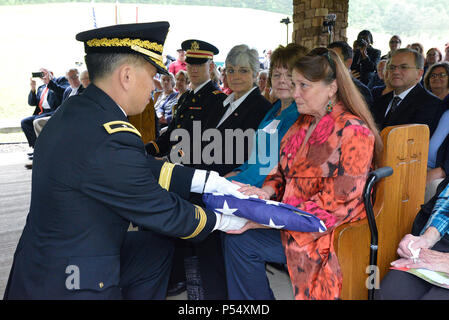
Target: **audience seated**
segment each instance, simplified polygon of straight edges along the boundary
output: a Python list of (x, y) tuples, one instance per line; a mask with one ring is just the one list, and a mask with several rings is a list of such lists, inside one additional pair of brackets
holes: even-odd
[(55, 79), (50, 79), (50, 80), (47, 86), (51, 90), (61, 97), (61, 103), (71, 96), (81, 93), (84, 89), (81, 84), (79, 77), (79, 71), (75, 68), (71, 68), (66, 73), (66, 77), (68, 80), (69, 86), (65, 85), (61, 85), (54, 80)]
[[(446, 177), (449, 172), (449, 109), (447, 103), (443, 102), (444, 108), (445, 110), (440, 119), (434, 134), (431, 137), (429, 144), (428, 167), (426, 186), (426, 195), (425, 202), (427, 202), (434, 194), (439, 183)], [(449, 69), (449, 63), (445, 62), (442, 62), (432, 65), (429, 69), (425, 77), (425, 85), (428, 90), (444, 101), (445, 98), (449, 97), (449, 83), (448, 79)]]
[(264, 59), (262, 63), (261, 64), (261, 69), (267, 70), (268, 69), (269, 69), (271, 57), (272, 51), (271, 49), (268, 49), (263, 51), (264, 57)]
[[(71, 96), (83, 93), (84, 88), (81, 84), (79, 77), (79, 73), (77, 69), (73, 68), (68, 70), (66, 74), (67, 80), (68, 78), (69, 86), (62, 86), (57, 83), (52, 79), (48, 82), (48, 88), (54, 92), (59, 96), (62, 96), (61, 104), (67, 99)], [(33, 125), (35, 132), (37, 138), (41, 131), (49, 119), (50, 119), (51, 115), (46, 116), (38, 118), (33, 121)]]
[[(424, 71), (424, 75), (426, 74), (430, 66), (441, 61), (442, 59), (442, 55), (439, 49), (437, 48), (432, 48), (427, 51), (425, 58)], [(424, 87), (424, 76), (421, 80), (421, 83)]]
[[(449, 185), (447, 185), (437, 198), (430, 217), (419, 235), (415, 235), (409, 234), (404, 237), (399, 244), (397, 252), (400, 258), (392, 263), (392, 266), (396, 268), (423, 268), (429, 270), (441, 272), (449, 274)], [(432, 284), (416, 276), (406, 272), (397, 270), (390, 270), (383, 279), (380, 285), (380, 289), (377, 293), (377, 299), (394, 300), (449, 300), (449, 290)]]
[(377, 69), (376, 78), (380, 80), (378, 80), (379, 85), (374, 85), (371, 90), (372, 95), (374, 100), (378, 97), (386, 94), (392, 91), (393, 89), (390, 84), (387, 75), (388, 71), (386, 67), (387, 61), (389, 60), (380, 60), (378, 64)]
[(178, 93), (174, 89), (175, 84), (175, 80), (174, 75), (170, 73), (166, 75), (162, 75), (161, 80), (163, 91), (154, 96), (158, 98), (157, 99), (155, 105), (155, 109), (159, 124), (160, 124), (161, 128), (169, 125), (172, 119), (172, 107), (176, 104), (177, 100)]
[(220, 87), (221, 80), (221, 76), (214, 62), (212, 62), (212, 66), (210, 72), (210, 77), (212, 82), (217, 89), (221, 88)]
[(376, 67), (376, 72), (367, 86), (371, 91), (374, 87), (378, 86), (382, 86), (385, 85), (383, 78), (383, 73), (382, 73), (385, 68), (385, 67), (387, 60), (383, 59), (380, 59)]
[(344, 223), (361, 219), (366, 215), (362, 195), (367, 175), (372, 165), (374, 150), (380, 151), (382, 143), (369, 110), (353, 82), (347, 69), (334, 51), (323, 48), (315, 48), (312, 52), (296, 61), (292, 68), (293, 94), (300, 116), (283, 138), (281, 143), (279, 163), (267, 177), (262, 188), (244, 186), (239, 190), (248, 195), (256, 195), (264, 199), (272, 199), (287, 203), (314, 214), (323, 220), (329, 230), (323, 233), (303, 233), (266, 227), (250, 222), (234, 234), (224, 234), (224, 249), (229, 295), (230, 299), (274, 299), (265, 271), (265, 262), (287, 264), (295, 299), (338, 299), (340, 295), (342, 276), (339, 270), (338, 260), (331, 244), (335, 227)]
[(221, 80), (222, 84), (221, 88), (222, 92), (226, 94), (226, 95), (230, 95), (232, 92), (232, 90), (230, 89), (227, 81), (226, 70), (227, 69), (223, 68), (221, 70)]
[(449, 62), (441, 62), (437, 63), (431, 65), (428, 70), (424, 77), (424, 87), (435, 95), (442, 100), (446, 98), (449, 93), (449, 83), (448, 79), (449, 75)]
[[(273, 92), (277, 99), (273, 106), (267, 113), (261, 122), (255, 137), (254, 146), (249, 160), (225, 176), (230, 180), (261, 187), (268, 173), (277, 165), (280, 143), (282, 138), (291, 126), (296, 120), (299, 115), (296, 104), (293, 98), (291, 90), (291, 72), (289, 68), (295, 60), (307, 54), (308, 49), (304, 47), (291, 43), (286, 46), (280, 46), (274, 50), (271, 56), (268, 82), (272, 88)], [(262, 143), (264, 146), (261, 152)]]
[(410, 44), (410, 49), (414, 50), (418, 52), (422, 55), (424, 55), (424, 48), (422, 44), (417, 42), (415, 43)]
[(268, 85), (268, 70), (261, 70), (258, 75), (257, 79), (256, 80), (257, 84), (262, 95), (266, 97), (268, 91), (268, 95), (269, 97), (270, 88)]
[[(62, 98), (62, 94), (57, 94), (47, 86), (54, 77), (53, 73), (44, 68), (39, 69), (43, 74), (42, 80), (44, 84), (40, 86), (36, 89), (36, 82), (33, 78), (30, 81), (31, 90), (28, 96), (28, 104), (35, 107), (35, 109), (32, 116), (26, 118), (21, 121), (21, 126), (30, 147), (33, 148), (37, 137), (33, 125), (33, 121), (36, 119), (52, 115), (61, 103)], [(53, 80), (58, 84), (62, 86), (69, 86), (66, 77), (60, 77)]]
[(363, 84), (368, 85), (374, 75), (376, 71), (376, 67), (381, 55), (381, 51), (372, 47), (373, 42), (373, 38), (371, 32), (367, 30), (363, 30), (358, 34), (354, 49), (354, 54), (353, 61), (351, 67), (354, 77), (360, 80)]
[(389, 46), (390, 50), (387, 54), (381, 57), (381, 59), (383, 59), (387, 60), (391, 57), (391, 53), (395, 51), (401, 47), (402, 40), (401, 39), (398, 35), (393, 35), (390, 40), (389, 42)]
[(85, 70), (81, 72), (80, 77), (80, 81), (84, 89), (90, 84), (90, 80), (88, 70)]
[[(349, 71), (353, 61), (353, 51), (351, 47), (346, 42), (342, 41), (339, 41), (331, 43), (331, 44), (327, 47), (335, 51), (343, 62), (346, 67), (347, 67)], [(373, 103), (373, 98), (370, 89), (364, 84), (356, 78), (351, 74), (351, 77), (354, 83), (364, 98), (366, 103), (367, 103), (368, 107), (371, 107)]]
[[(176, 81), (175, 85), (175, 89), (178, 93), (176, 97), (177, 102), (179, 99), (188, 89), (190, 81), (189, 78), (187, 71), (181, 70), (175, 75), (175, 81)], [(176, 117), (176, 114), (178, 105), (177, 103), (173, 106), (172, 111), (172, 119)]]
[(443, 60), (442, 54), (440, 50), (439, 49), (434, 47), (435, 48), (431, 48), (427, 51), (426, 56), (425, 67), (429, 67), (436, 63), (437, 63)]
[(441, 100), (436, 97), (423, 88), (419, 82), (423, 74), (424, 60), (423, 56), (415, 50), (406, 49), (399, 49), (392, 53), (392, 57), (388, 60), (387, 67), (387, 77), (393, 91), (385, 95), (376, 98), (373, 105), (372, 112), (380, 130), (388, 126), (404, 124), (417, 123), (425, 124), (429, 126), (431, 136), (435, 130), (443, 110)]

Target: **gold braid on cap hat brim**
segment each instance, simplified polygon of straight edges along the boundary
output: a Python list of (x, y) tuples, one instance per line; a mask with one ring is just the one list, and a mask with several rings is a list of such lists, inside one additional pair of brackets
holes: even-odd
[(154, 53), (152, 50), (162, 53), (163, 51), (163, 45), (153, 42), (146, 40), (125, 38), (121, 39), (117, 38), (107, 39), (109, 38), (103, 38), (99, 39), (95, 38), (90, 40), (86, 42), (87, 46), (92, 47), (128, 47), (135, 51), (148, 56), (158, 65), (164, 69), (166, 69), (163, 63), (163, 59), (161, 54)]

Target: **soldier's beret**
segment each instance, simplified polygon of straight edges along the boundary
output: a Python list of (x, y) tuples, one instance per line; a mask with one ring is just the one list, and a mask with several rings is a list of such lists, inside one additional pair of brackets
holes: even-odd
[(84, 45), (86, 54), (95, 53), (129, 53), (141, 55), (148, 61), (155, 66), (158, 72), (164, 74), (168, 73), (164, 64), (162, 55), (164, 43), (169, 29), (169, 23), (165, 21), (161, 22), (122, 24), (93, 29), (76, 34), (76, 40), (84, 42)]
[(213, 59), (213, 56), (219, 53), (219, 51), (216, 47), (209, 43), (200, 40), (190, 39), (191, 40), (186, 40), (182, 42), (181, 46), (184, 51), (186, 51), (186, 57), (185, 62), (191, 64), (202, 64), (208, 61)]

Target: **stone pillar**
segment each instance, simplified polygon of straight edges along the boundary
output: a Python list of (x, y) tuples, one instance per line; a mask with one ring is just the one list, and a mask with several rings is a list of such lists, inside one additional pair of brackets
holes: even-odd
[(346, 33), (346, 29), (348, 25), (348, 6), (349, 0), (293, 0), (293, 33), (292, 38), (295, 43), (305, 46), (311, 49), (318, 46), (327, 46), (328, 42), (328, 33), (323, 33), (324, 28), (323, 23), (328, 14), (336, 14), (337, 18), (335, 23), (333, 41), (347, 41)]

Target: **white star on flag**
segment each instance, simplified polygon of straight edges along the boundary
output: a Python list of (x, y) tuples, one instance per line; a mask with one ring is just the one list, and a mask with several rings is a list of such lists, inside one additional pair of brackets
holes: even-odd
[(222, 214), (233, 215), (234, 212), (238, 210), (239, 209), (230, 209), (226, 200), (225, 199), (224, 204), (222, 209), (218, 209), (218, 208), (214, 210), (221, 212)]
[(284, 225), (276, 225), (270, 217), (269, 224), (270, 225), (264, 225), (266, 226), (277, 229), (281, 229), (286, 226)]

